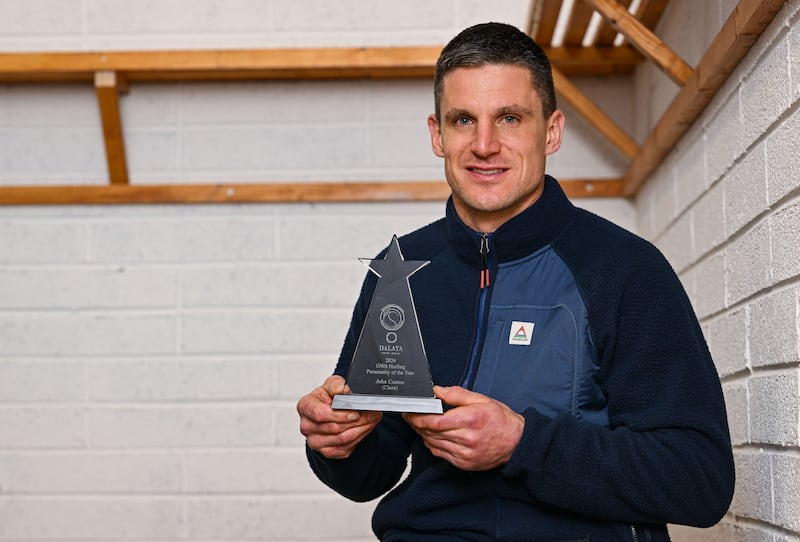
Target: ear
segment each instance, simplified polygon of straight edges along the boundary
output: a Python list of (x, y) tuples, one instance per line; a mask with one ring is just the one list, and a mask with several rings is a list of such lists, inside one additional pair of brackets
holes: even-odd
[(434, 113), (427, 117), (427, 122), (431, 138), (432, 149), (435, 155), (443, 159), (444, 153), (442, 139), (442, 135), (439, 122)]
[(545, 153), (548, 155), (552, 154), (559, 150), (561, 145), (565, 118), (563, 112), (557, 108), (551, 115), (547, 121)]

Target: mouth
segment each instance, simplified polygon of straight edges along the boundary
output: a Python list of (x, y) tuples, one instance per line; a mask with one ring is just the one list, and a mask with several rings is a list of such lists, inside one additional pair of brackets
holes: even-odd
[(471, 167), (466, 168), (472, 173), (484, 176), (498, 175), (508, 170), (505, 168), (489, 168)]

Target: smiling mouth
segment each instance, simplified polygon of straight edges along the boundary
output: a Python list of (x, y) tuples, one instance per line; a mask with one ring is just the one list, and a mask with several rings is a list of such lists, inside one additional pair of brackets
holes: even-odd
[(505, 172), (507, 170), (504, 168), (483, 168), (471, 167), (467, 168), (470, 172), (479, 174), (484, 175), (493, 175)]

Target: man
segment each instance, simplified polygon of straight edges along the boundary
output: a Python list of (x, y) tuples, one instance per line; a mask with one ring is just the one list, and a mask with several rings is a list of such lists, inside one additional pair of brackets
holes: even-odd
[[(371, 275), (365, 281), (334, 376), (297, 403), (311, 467), (321, 480), (347, 498), (365, 502), (390, 491), (376, 507), (372, 529), (383, 541), (668, 541), (667, 522), (710, 527), (726, 513), (733, 492), (733, 459), (720, 383), (690, 303), (672, 269), (652, 245), (614, 225), (571, 204), (554, 179), (545, 175), (546, 156), (559, 150), (565, 117), (556, 107), (550, 65), (541, 48), (518, 29), (493, 22), (465, 29), (446, 46), (436, 64), (435, 88), (436, 113), (427, 119), (434, 153), (444, 159), (446, 178), (453, 192), (444, 218), (400, 239), (405, 258), (432, 262), (409, 278), (437, 395), (449, 407), (443, 415), (343, 411), (330, 409), (332, 395), (346, 391), (345, 377), (376, 282)], [(397, 487), (411, 454), (411, 474)]]

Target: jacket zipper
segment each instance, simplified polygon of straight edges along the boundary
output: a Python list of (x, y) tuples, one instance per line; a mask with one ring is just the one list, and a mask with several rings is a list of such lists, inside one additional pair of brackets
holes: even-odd
[(635, 525), (630, 525), (631, 529), (633, 542), (639, 542), (639, 538), (637, 530)]
[(483, 233), (481, 237), (480, 246), (481, 267), (480, 288), (479, 304), (476, 325), (476, 335), (473, 344), (469, 360), (462, 383), (462, 386), (468, 389), (472, 389), (473, 382), (479, 354), (483, 341), (482, 335), (484, 326), (486, 301), (488, 296), (489, 276), (489, 265), (488, 261), (490, 233)]
[(490, 234), (486, 233), (483, 233), (480, 246), (481, 266), (480, 286), (482, 290), (490, 285), (490, 276), (488, 263), (489, 241)]

